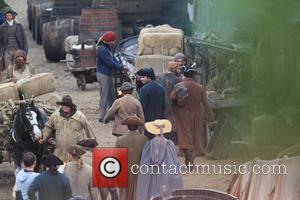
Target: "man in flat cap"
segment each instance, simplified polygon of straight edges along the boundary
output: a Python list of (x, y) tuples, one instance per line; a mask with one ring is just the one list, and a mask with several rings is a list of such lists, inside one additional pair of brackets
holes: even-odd
[(176, 84), (172, 92), (170, 97), (176, 104), (175, 112), (176, 124), (176, 128), (178, 136), (179, 148), (184, 152), (186, 165), (190, 164), (194, 165), (194, 156), (204, 154), (203, 137), (203, 125), (202, 121), (203, 117), (203, 105), (207, 112), (209, 121), (212, 122), (213, 120), (213, 113), (208, 104), (204, 87), (198, 83), (193, 79), (194, 75), (198, 73), (195, 69), (188, 67), (184, 67), (184, 75), (185, 77), (182, 82)]
[(13, 58), (14, 54), (17, 49), (21, 49), (27, 54), (28, 50), (28, 46), (27, 41), (23, 27), (20, 23), (15, 21), (15, 16), (18, 14), (10, 8), (6, 8), (4, 12), (5, 20), (6, 20), (0, 27), (0, 57), (2, 57), (2, 62), (1, 71), (7, 69), (9, 65), (13, 62)]
[(85, 138), (90, 138), (94, 139), (96, 138), (93, 130), (90, 124), (87, 119), (83, 113), (77, 110), (77, 106), (73, 102), (70, 95), (64, 95), (61, 102), (57, 102), (57, 105), (60, 105), (62, 107), (57, 111), (56, 111), (51, 115), (44, 128), (43, 133), (44, 140), (48, 139), (51, 135), (56, 137), (57, 143), (56, 155), (60, 157), (64, 162), (68, 162), (68, 157), (67, 148), (72, 145), (74, 145), (81, 140)]
[[(140, 76), (140, 79), (144, 84), (140, 90), (139, 97), (140, 95), (140, 102), (141, 102), (144, 113), (145, 118), (145, 122), (153, 121), (153, 120), (166, 118), (164, 117), (165, 105), (165, 90), (162, 85), (155, 81), (155, 76), (154, 72), (152, 68), (141, 68), (137, 73), (138, 76)], [(145, 135), (149, 138), (147, 139), (152, 139), (154, 136), (147, 131), (145, 131)]]
[[(128, 82), (124, 82), (121, 86), (120, 89), (122, 93), (124, 96), (116, 100), (115, 101), (112, 106), (108, 111), (104, 119), (105, 124), (106, 123), (110, 120), (114, 118), (114, 125), (113, 127), (112, 134), (116, 136), (120, 136), (128, 132), (128, 130), (127, 125), (123, 125), (122, 122), (125, 119), (129, 116), (134, 115), (138, 116), (144, 123), (144, 115), (143, 110), (141, 104), (138, 99), (135, 98), (132, 94), (135, 87), (132, 83)], [(142, 135), (144, 130), (143, 126), (139, 126), (139, 130)]]
[(57, 170), (59, 165), (63, 165), (63, 161), (53, 154), (51, 154), (46, 157), (45, 158), (43, 164), (48, 167), (48, 170), (47, 170), (41, 174), (36, 177), (30, 186), (28, 192), (28, 196), (30, 200), (37, 200), (35, 193), (38, 192), (39, 198), (41, 200), (66, 200), (72, 197), (72, 191), (70, 185), (69, 179), (64, 175), (58, 172)]
[(140, 163), (141, 156), (143, 149), (144, 145), (147, 141), (147, 137), (142, 134), (140, 134), (137, 130), (139, 126), (144, 126), (144, 122), (139, 118), (136, 116), (130, 116), (123, 120), (122, 123), (123, 125), (127, 126), (129, 131), (124, 135), (118, 138), (116, 142), (116, 147), (119, 148), (128, 148), (128, 188), (120, 188), (119, 190), (120, 196), (120, 200), (136, 200), (136, 196), (137, 180), (138, 175), (137, 174), (133, 174), (131, 170), (132, 166), (141, 164)]

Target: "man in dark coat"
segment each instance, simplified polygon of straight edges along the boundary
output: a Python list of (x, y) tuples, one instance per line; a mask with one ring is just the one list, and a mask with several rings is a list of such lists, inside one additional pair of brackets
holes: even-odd
[(180, 78), (178, 76), (180, 72), (179, 66), (177, 62), (169, 62), (168, 65), (168, 72), (161, 74), (163, 75), (157, 76), (157, 82), (161, 84), (164, 87), (165, 91), (165, 117), (169, 120), (171, 121), (173, 129), (172, 133), (166, 135), (166, 138), (171, 139), (176, 145), (177, 143), (176, 125), (175, 120), (174, 107), (170, 98), (170, 95), (173, 90), (174, 86), (179, 82), (180, 82)]
[[(145, 118), (145, 122), (153, 121), (157, 119), (162, 119), (166, 117), (164, 117), (165, 103), (165, 90), (159, 83), (155, 81), (155, 76), (154, 72), (152, 68), (143, 68), (143, 69), (138, 70), (137, 75), (139, 75), (141, 80), (144, 84), (139, 93), (140, 99), (143, 109)], [(148, 138), (148, 139), (152, 139), (154, 136), (150, 134), (146, 129), (145, 134)]]
[(18, 22), (15, 21), (15, 16), (18, 14), (9, 8), (7, 8), (4, 12), (4, 14), (6, 21), (1, 25), (0, 30), (0, 57), (4, 58), (2, 62), (1, 70), (4, 70), (8, 68), (8, 67), (12, 62), (13, 57), (14, 53), (17, 49), (21, 49), (27, 53), (28, 51), (28, 46), (26, 37), (22, 25)]
[(123, 119), (122, 124), (127, 126), (129, 131), (124, 135), (119, 137), (117, 141), (116, 142), (116, 148), (127, 148), (128, 150), (128, 188), (120, 188), (119, 190), (120, 196), (120, 200), (136, 200), (136, 195), (137, 181), (138, 175), (132, 173), (131, 168), (135, 165), (139, 165), (144, 145), (147, 141), (147, 137), (143, 135), (141, 135), (138, 131), (138, 127), (140, 126), (144, 126), (144, 122), (139, 118), (138, 117), (133, 115), (128, 117), (124, 120)]
[(30, 186), (28, 192), (28, 196), (30, 200), (35, 200), (37, 199), (35, 195), (36, 192), (38, 192), (39, 198), (41, 200), (67, 200), (72, 197), (72, 192), (69, 180), (66, 176), (62, 174), (57, 171), (57, 166), (59, 165), (63, 165), (63, 162), (57, 157), (53, 154), (49, 154), (45, 159), (43, 164), (50, 168), (49, 169), (38, 176), (36, 177)]
[[(207, 101), (204, 87), (194, 81), (193, 77), (197, 72), (195, 69), (186, 67), (184, 71), (184, 75), (185, 77), (182, 82), (176, 84), (170, 96), (172, 100), (176, 102), (177, 106), (175, 112), (177, 130), (179, 145), (180, 149), (182, 149), (185, 155), (185, 163), (193, 165), (194, 161), (194, 154), (204, 154), (203, 139), (203, 127), (202, 118), (203, 109), (202, 104), (207, 112), (209, 121), (212, 122), (213, 120), (213, 113), (210, 108)], [(182, 92), (179, 90), (186, 90), (187, 92)]]
[(113, 56), (112, 50), (112, 46), (116, 41), (117, 37), (115, 33), (111, 31), (107, 31), (109, 32), (104, 33), (100, 39), (99, 39), (96, 58), (97, 71), (96, 76), (97, 74), (97, 80), (100, 86), (100, 100), (99, 104), (100, 114), (98, 121), (102, 123), (104, 122), (104, 118), (106, 114), (108, 109), (112, 106), (114, 99), (115, 94), (114, 90), (113, 79), (112, 74), (113, 70), (117, 70), (121, 71), (124, 69), (123, 65), (116, 60)]

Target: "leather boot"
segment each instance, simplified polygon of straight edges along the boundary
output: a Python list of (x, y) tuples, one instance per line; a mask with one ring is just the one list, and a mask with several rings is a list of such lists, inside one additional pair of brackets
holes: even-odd
[(188, 166), (189, 166), (190, 163), (190, 165), (189, 169), (192, 170), (194, 166), (194, 163), (193, 150), (189, 149), (183, 149), (183, 150), (185, 157), (185, 165)]

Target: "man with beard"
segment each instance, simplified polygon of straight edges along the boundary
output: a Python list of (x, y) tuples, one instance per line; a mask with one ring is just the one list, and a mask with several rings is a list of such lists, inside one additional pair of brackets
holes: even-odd
[(27, 39), (26, 38), (23, 27), (20, 23), (15, 21), (15, 17), (17, 14), (16, 12), (9, 8), (7, 8), (4, 12), (5, 19), (6, 21), (1, 25), (0, 30), (0, 57), (2, 57), (1, 70), (2, 71), (8, 68), (9, 65), (13, 62), (12, 59), (16, 50), (21, 49), (27, 53), (28, 49)]
[(12, 82), (10, 81), (16, 82), (21, 79), (24, 78), (29, 77), (34, 74), (35, 74), (35, 70), (34, 69), (30, 64), (26, 62), (27, 60), (26, 54), (23, 50), (19, 49), (15, 52), (14, 57), (14, 63), (9, 66), (6, 73), (7, 73), (6, 80), (5, 82)]
[(52, 114), (47, 122), (43, 131), (43, 136), (45, 141), (49, 137), (54, 133), (55, 138), (56, 136), (57, 144), (56, 155), (61, 158), (64, 162), (68, 162), (68, 154), (67, 150), (69, 146), (74, 145), (78, 142), (84, 139), (89, 138), (95, 139), (95, 135), (93, 130), (90, 124), (84, 114), (77, 110), (77, 107), (72, 101), (71, 95), (64, 95), (61, 102), (56, 103), (61, 106), (60, 110), (56, 111)]

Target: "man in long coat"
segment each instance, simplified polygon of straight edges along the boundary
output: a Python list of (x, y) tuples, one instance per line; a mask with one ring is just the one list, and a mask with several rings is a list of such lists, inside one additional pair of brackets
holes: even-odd
[(12, 62), (12, 60), (14, 53), (17, 49), (21, 49), (27, 53), (28, 51), (28, 46), (27, 41), (24, 30), (21, 24), (20, 23), (15, 21), (15, 17), (17, 14), (16, 12), (9, 8), (4, 11), (4, 13), (6, 21), (1, 25), (0, 30), (0, 57), (4, 58), (2, 62), (1, 71), (2, 71), (8, 68), (8, 67)]
[(84, 148), (78, 145), (72, 145), (67, 149), (69, 156), (69, 162), (65, 163), (64, 174), (69, 178), (73, 196), (78, 196), (82, 197), (86, 199), (97, 200), (97, 193), (93, 192), (92, 191), (92, 167), (87, 164), (83, 162), (81, 156), (85, 154), (86, 152)]
[[(141, 80), (144, 84), (140, 90), (139, 97), (140, 95), (140, 102), (141, 102), (144, 113), (145, 118), (145, 122), (154, 121), (152, 120), (160, 119), (164, 119), (165, 101), (165, 91), (163, 87), (159, 83), (155, 81), (155, 76), (154, 72), (152, 68), (143, 68), (143, 69), (138, 70), (137, 75), (139, 75)], [(145, 135), (149, 138), (147, 139), (152, 139), (154, 136), (147, 131), (145, 131)]]
[(119, 190), (120, 196), (120, 200), (136, 200), (136, 195), (137, 181), (138, 175), (132, 173), (131, 169), (133, 165), (139, 165), (140, 163), (141, 156), (144, 145), (147, 141), (147, 137), (137, 131), (138, 127), (144, 125), (144, 122), (142, 120), (135, 116), (130, 116), (121, 122), (123, 123), (121, 124), (128, 126), (129, 132), (124, 135), (118, 138), (116, 142), (116, 147), (119, 148), (128, 148), (128, 171), (129, 169), (128, 176), (128, 188), (120, 188)]
[(73, 145), (82, 140), (87, 138), (91, 138), (95, 139), (96, 138), (93, 130), (90, 124), (84, 114), (77, 110), (77, 106), (73, 103), (72, 98), (68, 95), (64, 95), (61, 102), (57, 102), (58, 105), (62, 105), (59, 111), (56, 111), (52, 114), (47, 122), (43, 131), (43, 135), (44, 139), (46, 139), (54, 134), (56, 138), (57, 142), (57, 148), (55, 153), (65, 162), (69, 161), (68, 160), (68, 156), (67, 149), (70, 145)]
[[(143, 110), (141, 104), (138, 99), (135, 98), (132, 94), (133, 90), (135, 87), (134, 85), (128, 82), (124, 82), (121, 86), (120, 89), (124, 95), (124, 96), (114, 101), (113, 105), (112, 106), (108, 111), (104, 119), (104, 122), (107, 123), (110, 119), (114, 118), (114, 123), (113, 127), (112, 134), (116, 136), (120, 136), (128, 132), (128, 130), (127, 125), (123, 125), (122, 122), (125, 119), (129, 116), (135, 115), (141, 119), (143, 123), (144, 121), (144, 115)], [(142, 135), (144, 130), (143, 126), (139, 126), (139, 131)]]
[(175, 120), (174, 107), (170, 98), (170, 95), (173, 90), (174, 86), (179, 82), (180, 82), (180, 78), (178, 77), (180, 70), (177, 62), (169, 62), (168, 65), (168, 72), (161, 74), (163, 75), (157, 76), (157, 82), (161, 84), (164, 87), (165, 91), (165, 117), (169, 120), (171, 121), (173, 129), (172, 133), (166, 135), (166, 138), (171, 139), (176, 145), (177, 143), (176, 125)]
[[(182, 82), (176, 84), (174, 89), (171, 94), (171, 99), (177, 102), (175, 113), (177, 130), (180, 150), (181, 148), (185, 155), (185, 160), (186, 164), (190, 163), (193, 164), (194, 160), (193, 153), (195, 150), (196, 154), (204, 154), (203, 139), (203, 125), (202, 121), (203, 117), (202, 115), (203, 111), (202, 105), (203, 105), (208, 114), (208, 119), (211, 123), (213, 120), (213, 113), (210, 108), (208, 104), (204, 87), (197, 83), (193, 78), (194, 74), (198, 72), (194, 69), (185, 67), (184, 74), (185, 77)], [(182, 98), (180, 93), (177, 88), (181, 88), (185, 86), (188, 95), (183, 99), (184, 103), (182, 104), (178, 101)]]

